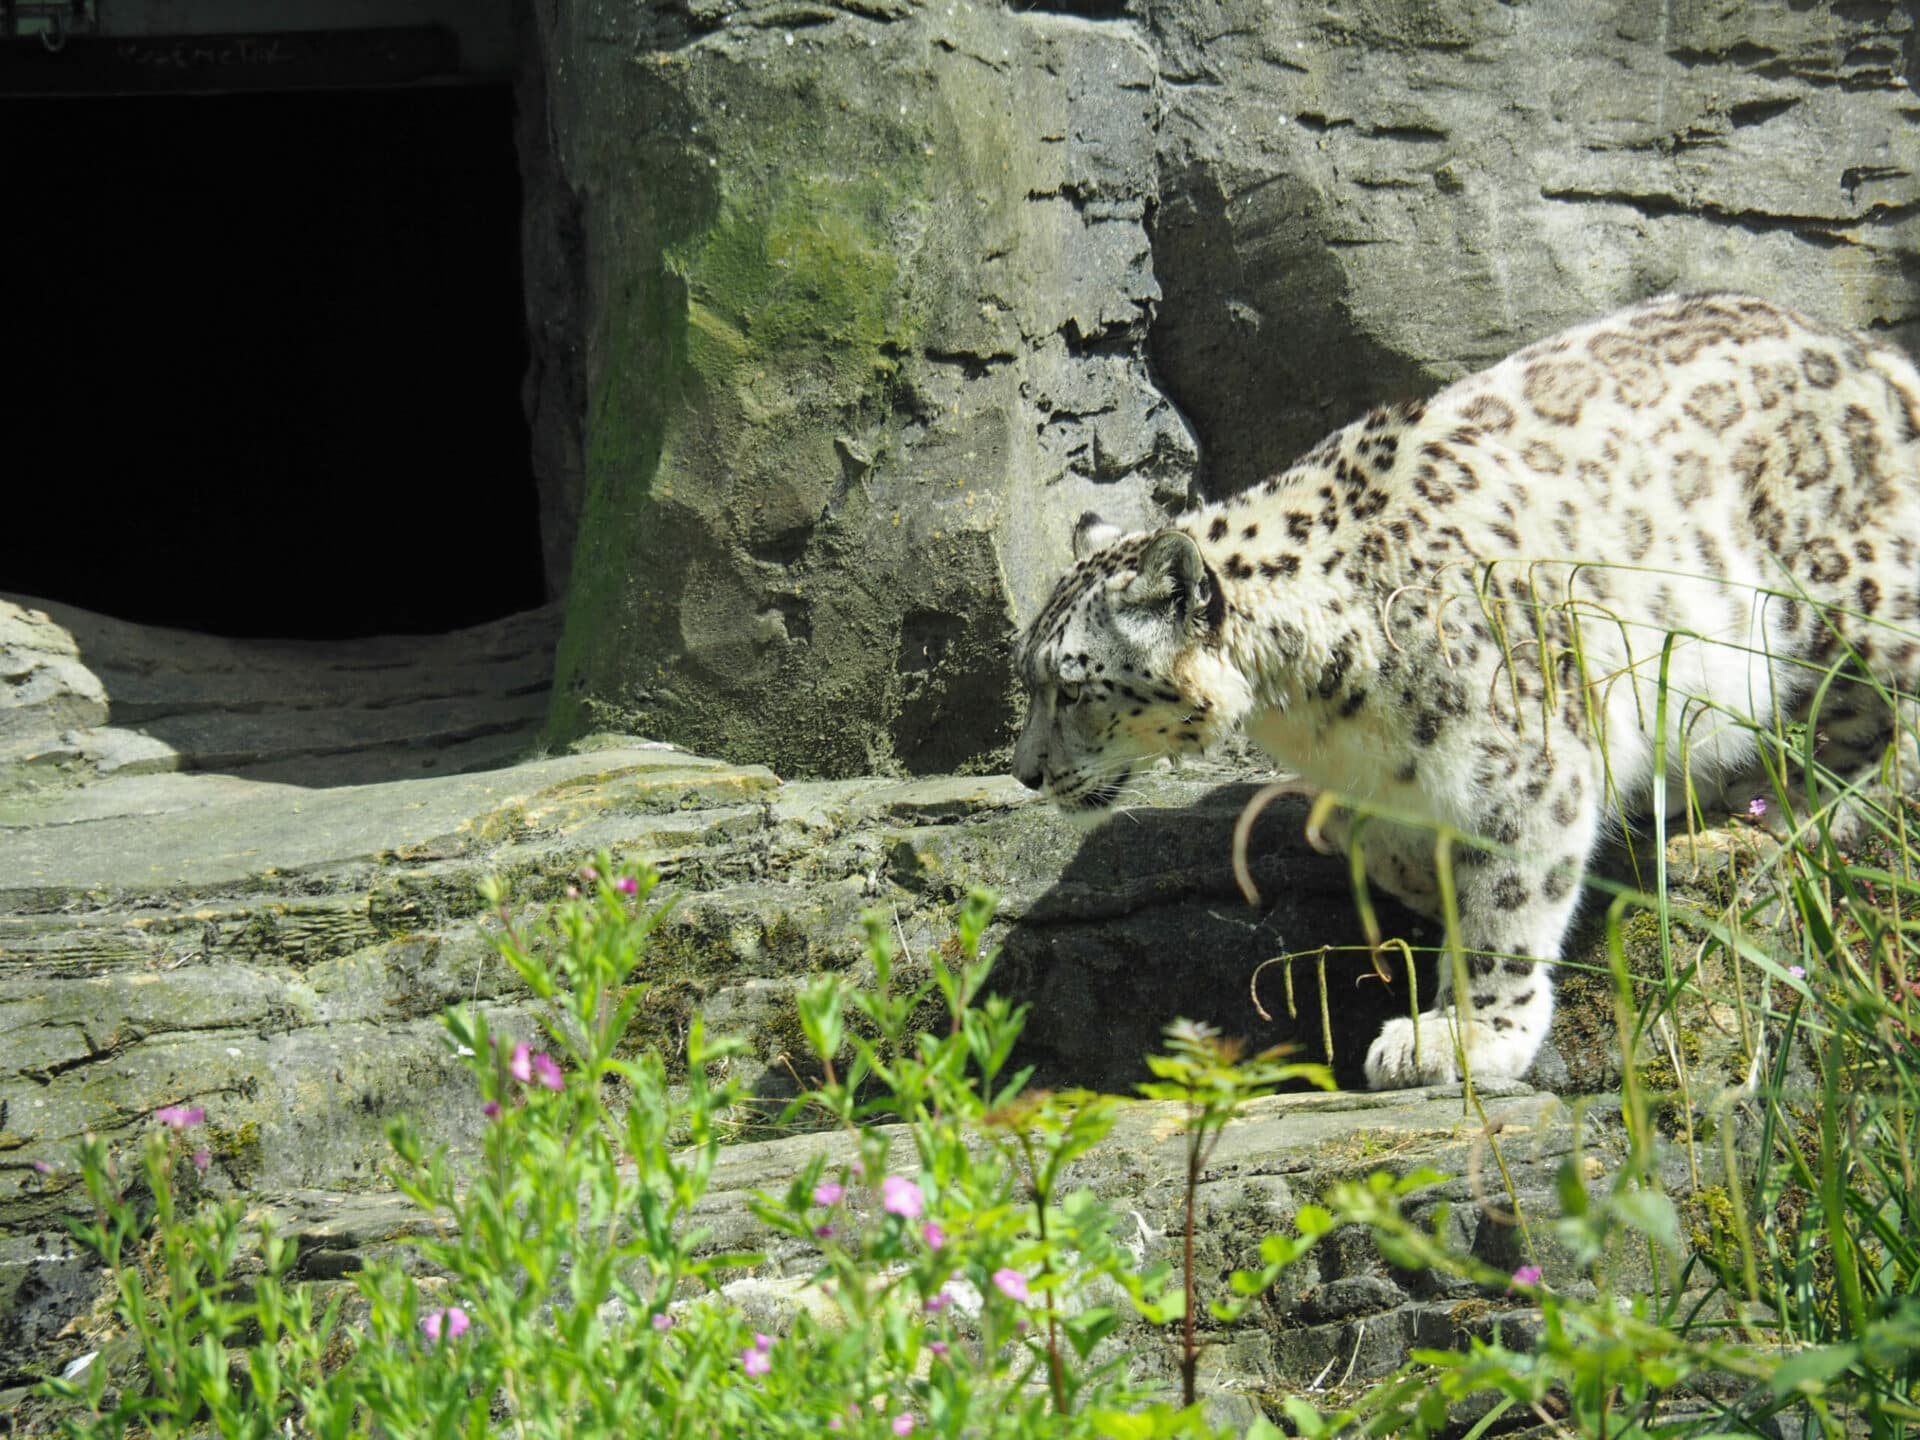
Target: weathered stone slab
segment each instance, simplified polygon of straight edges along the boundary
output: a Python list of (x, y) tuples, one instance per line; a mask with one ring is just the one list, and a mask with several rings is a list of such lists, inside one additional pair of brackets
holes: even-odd
[(319, 790), (270, 785), (223, 785), (221, 798), (205, 805), (148, 811), (147, 794), (177, 795), (179, 777), (159, 776), (121, 782), (133, 787), (118, 798), (128, 813), (110, 823), (62, 823), (74, 816), (106, 821), (99, 792), (60, 797), (9, 814), (15, 828), (0, 830), (0, 906), (41, 910), (72, 896), (206, 895), (232, 888), (256, 888), (258, 876), (292, 876), (340, 865), (373, 867), (473, 853), (494, 841), (589, 814), (630, 813), (732, 801), (772, 789), (776, 779), (761, 767), (732, 768), (656, 750), (556, 757), (503, 771)]

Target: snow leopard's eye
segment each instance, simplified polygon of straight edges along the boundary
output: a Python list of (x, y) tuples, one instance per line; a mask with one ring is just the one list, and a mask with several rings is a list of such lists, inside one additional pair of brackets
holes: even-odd
[(1073, 705), (1079, 702), (1083, 694), (1081, 684), (1074, 682), (1060, 682), (1057, 687), (1057, 693), (1060, 701), (1067, 705)]

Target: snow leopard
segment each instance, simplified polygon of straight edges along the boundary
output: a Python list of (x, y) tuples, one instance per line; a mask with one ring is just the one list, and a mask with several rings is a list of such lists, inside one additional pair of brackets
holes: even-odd
[(1075, 563), (1027, 628), (1016, 655), (1029, 697), (1013, 773), (1069, 811), (1095, 816), (1123, 802), (1134, 774), (1155, 760), (1203, 751), (1237, 728), (1310, 785), (1374, 815), (1358, 834), (1369, 881), (1429, 916), (1441, 911), (1434, 842), (1441, 826), (1482, 842), (1450, 851), (1469, 994), (1461, 1005), (1445, 963), (1427, 1009), (1388, 1020), (1365, 1057), (1367, 1083), (1382, 1089), (1479, 1077), (1524, 1075), (1549, 1032), (1554, 1002), (1547, 963), (1558, 959), (1594, 848), (1604, 834), (1651, 814), (1657, 789), (1727, 802), (1758, 774), (1762, 737), (1813, 733), (1822, 765), (1844, 777), (1867, 774), (1895, 741), (1910, 748), (1920, 654), (1920, 372), (1893, 346), (1749, 295), (1664, 295), (1534, 344), (1420, 402), (1381, 407), (1333, 434), (1283, 473), (1159, 527), (1125, 535), (1087, 514), (1074, 531)]

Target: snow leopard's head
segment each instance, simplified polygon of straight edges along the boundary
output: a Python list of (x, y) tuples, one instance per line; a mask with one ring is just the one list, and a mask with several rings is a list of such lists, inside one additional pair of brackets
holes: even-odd
[(1198, 752), (1219, 737), (1220, 709), (1195, 673), (1194, 658), (1214, 643), (1224, 622), (1224, 601), (1218, 579), (1191, 534), (1177, 527), (1125, 535), (1088, 513), (1074, 530), (1075, 568), (1062, 579), (1023, 639), (1019, 660), (1029, 699), (1027, 719), (1015, 752), (1014, 773), (1027, 787), (1045, 790), (1064, 810), (1102, 812), (1122, 799), (1132, 775), (1161, 756)]

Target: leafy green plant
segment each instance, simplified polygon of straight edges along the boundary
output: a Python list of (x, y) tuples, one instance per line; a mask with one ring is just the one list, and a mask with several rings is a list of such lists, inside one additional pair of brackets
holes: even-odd
[[(1062, 1177), (1106, 1135), (1120, 1101), (1086, 1092), (1031, 1092), (1009, 1062), (1024, 1012), (981, 991), (993, 961), (979, 951), (992, 900), (979, 894), (962, 907), (955, 943), (927, 957), (927, 980), (902, 988), (890, 935), (876, 919), (866, 928), (871, 984), (824, 976), (802, 996), (800, 1021), (826, 1078), (795, 1104), (826, 1113), (845, 1130), (837, 1157), (816, 1153), (781, 1194), (757, 1196), (752, 1207), (773, 1234), (813, 1256), (811, 1275), (754, 1326), (726, 1283), (759, 1257), (718, 1252), (701, 1217), (737, 1086), (716, 1078), (738, 1047), (691, 1027), (682, 1078), (652, 1049), (629, 1056), (623, 1043), (642, 996), (634, 970), (666, 907), (653, 903), (654, 875), (599, 857), (564, 903), (524, 927), (496, 890), (496, 946), (542, 1007), (539, 1037), (504, 1037), (478, 1009), (452, 1011), (446, 1027), (472, 1073), (485, 1128), (478, 1155), (461, 1165), (402, 1120), (391, 1126), (392, 1179), (418, 1211), (411, 1262), (377, 1259), (319, 1311), (313, 1287), (289, 1282), (296, 1249), (263, 1229), (251, 1262), (237, 1202), (196, 1202), (191, 1133), (203, 1114), (165, 1110), (141, 1146), (139, 1184), (127, 1184), (104, 1143), (90, 1140), (80, 1158), (95, 1213), (74, 1229), (115, 1278), (115, 1317), (137, 1344), (140, 1362), (46, 1383), (43, 1394), (69, 1402), (68, 1436), (606, 1436), (959, 1435), (996, 1437), (1204, 1433), (1197, 1412), (1153, 1404), (1109, 1339), (1130, 1307), (1168, 1315), (1169, 1266), (1139, 1272), (1103, 1204)], [(919, 1034), (911, 1021), (937, 1000), (948, 1012), (945, 1034)]]

